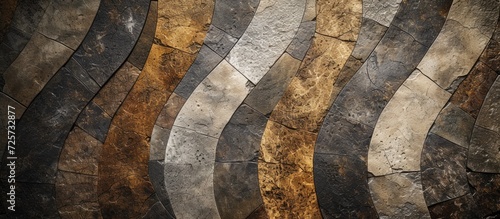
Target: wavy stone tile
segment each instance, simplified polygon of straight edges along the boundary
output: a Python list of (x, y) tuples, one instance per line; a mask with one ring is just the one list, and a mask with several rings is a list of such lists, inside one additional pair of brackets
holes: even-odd
[(299, 27), (297, 33), (292, 41), (286, 50), (286, 52), (290, 54), (293, 57), (300, 60), (303, 60), (311, 44), (315, 31), (315, 26), (316, 22), (314, 21), (305, 21), (307, 22), (302, 22)]
[(442, 89), (422, 73), (416, 69), (397, 91), (386, 106), (379, 118), (374, 130), (368, 153), (368, 171), (375, 176), (380, 176), (398, 172), (420, 171), (420, 157), (423, 145), (428, 132), (438, 114), (451, 95), (451, 94)]
[(469, 187), (466, 174), (467, 149), (445, 139), (435, 134), (429, 133), (423, 147), (421, 165), (421, 178), (423, 190), (423, 194), (428, 207), (429, 206), (462, 196), (469, 192)]
[(79, 173), (85, 175), (92, 175), (97, 176), (98, 172), (98, 155), (100, 155), (102, 148), (102, 143), (81, 129), (76, 126), (68, 135), (68, 137), (65, 141), (65, 143), (60, 155), (58, 165), (58, 169), (62, 171), (74, 173)]
[[(91, 81), (89, 75), (85, 76), (87, 80), (82, 80), (82, 74), (84, 75), (91, 69), (80, 65), (67, 65), (57, 73), (52, 78), (28, 107), (19, 125), (18, 135), (20, 138), (18, 143), (30, 146), (17, 149), (18, 161), (18, 171), (17, 180), (29, 183), (33, 190), (47, 185), (53, 190), (43, 190), (43, 193), (39, 193), (36, 199), (27, 200), (19, 207), (24, 210), (15, 213), (16, 215), (22, 217), (43, 212), (53, 216), (58, 214), (57, 210), (49, 210), (56, 207), (54, 200), (54, 184), (56, 180), (57, 161), (66, 137), (70, 131), (79, 114), (95, 94), (94, 91), (89, 90), (88, 82)], [(92, 57), (92, 51), (81, 52), (90, 48), (94, 41), (96, 32), (104, 33), (108, 30), (118, 29), (122, 32), (127, 31), (127, 36), (116, 34), (106, 36), (107, 40), (121, 42), (120, 48), (116, 50), (110, 47), (100, 50), (100, 56), (112, 58), (116, 61), (111, 63), (103, 59), (94, 61), (95, 66), (106, 65), (106, 70), (111, 70), (104, 75), (110, 75), (121, 65), (132, 49), (138, 37), (129, 37), (138, 35), (145, 18), (149, 1), (130, 1), (119, 4), (107, 1), (103, 1), (96, 16), (96, 20), (78, 51), (74, 54), (75, 60), (80, 63), (81, 58), (75, 57), (79, 54), (86, 53), (88, 58)], [(107, 13), (123, 7), (133, 8), (133, 21), (137, 23), (137, 27), (131, 29), (132, 33), (128, 33), (129, 29), (125, 26), (109, 25), (112, 14)], [(39, 205), (39, 210), (25, 206)], [(45, 201), (40, 201), (41, 197), (47, 197)]]
[[(318, 163), (322, 159), (332, 159), (330, 163), (340, 163), (345, 160), (344, 166), (350, 166), (357, 171), (349, 177), (345, 176), (343, 168), (323, 167), (318, 165), (314, 167), (316, 189), (319, 203), (325, 217), (345, 217), (359, 213), (364, 213), (373, 217), (378, 217), (370, 198), (368, 185), (366, 181), (367, 171), (366, 163), (369, 143), (377, 120), (388, 101), (421, 60), (432, 41), (422, 45), (413, 37), (426, 34), (430, 38), (434, 39), (442, 26), (452, 1), (422, 1), (416, 2), (402, 1), (399, 9), (395, 16), (393, 23), (413, 28), (411, 32), (403, 31), (397, 26), (391, 25), (382, 39), (366, 61), (346, 85), (337, 97), (324, 121), (316, 142), (314, 163)], [(423, 20), (417, 24), (412, 23), (412, 17), (433, 18)], [(343, 194), (357, 194), (346, 201)], [(318, 179), (336, 183), (323, 184)], [(328, 155), (333, 155), (327, 158), (323, 158)], [(343, 191), (338, 193), (334, 191)], [(362, 210), (359, 206), (363, 206)]]
[(381, 218), (404, 218), (409, 217), (426, 218), (430, 218), (423, 196), (422, 187), (420, 177), (420, 173), (415, 172), (413, 173), (398, 173), (377, 177), (369, 178), (368, 184), (370, 187), (370, 191), (372, 195), (373, 202)]
[(221, 30), (235, 38), (240, 38), (243, 34), (252, 20), (259, 4), (259, 0), (242, 0), (238, 1), (230, 0), (219, 0), (221, 1), (216, 1), (215, 6), (213, 19), (212, 24)]
[(500, 202), (497, 200), (500, 200), (500, 174), (493, 174), (477, 173), (469, 172), (467, 175), (469, 183), (472, 188), (474, 201), (477, 205), (476, 213), (480, 215), (480, 217), (485, 218), (488, 216), (492, 215), (491, 219), (496, 217), (493, 216), (498, 216), (498, 212), (500, 211)]
[(148, 57), (155, 35), (157, 21), (158, 15), (158, 1), (151, 1), (145, 23), (141, 33), (137, 42), (135, 46), (127, 60), (135, 67), (140, 70), (143, 69)]
[(45, 36), (58, 42), (74, 50), (79, 46), (86, 34), (93, 21), (99, 6), (100, 0), (83, 1), (73, 1), (55, 0), (57, 1), (52, 1), (45, 11), (45, 13), (38, 26), (37, 31)]
[(238, 40), (238, 38), (233, 37), (227, 33), (216, 27), (212, 25), (211, 24), (209, 31), (205, 40), (204, 43), (207, 46), (221, 57), (225, 57), (233, 47), (236, 43)]
[[(371, 19), (363, 18), (362, 21), (358, 38), (356, 42), (356, 45), (351, 55), (354, 58), (360, 60), (363, 64), (380, 41), (384, 35), (388, 28), (382, 25)], [(358, 70), (356, 68), (355, 72)]]
[(376, 0), (368, 0), (363, 2), (363, 18), (372, 20), (386, 27), (389, 27), (399, 7), (401, 0), (392, 0), (388, 1)]
[(242, 37), (228, 54), (226, 60), (253, 83), (258, 83), (262, 77), (266, 74), (274, 63), (285, 50), (294, 36), (296, 31), (299, 26), (305, 7), (305, 0), (278, 1), (274, 2), (270, 0), (261, 0), (254, 17)]
[(4, 73), (5, 85), (2, 92), (4, 92), (27, 107), (30, 103), (52, 77), (67, 61), (73, 52), (71, 49), (38, 33), (35, 33), (30, 41), (16, 59)]
[[(170, 199), (167, 193), (165, 185), (164, 170), (165, 168), (164, 160), (150, 160), (148, 166), (149, 170), (149, 174), (156, 196), (160, 200), (154, 205), (160, 205), (159, 211), (155, 210), (155, 206), (151, 207), (150, 211), (154, 210), (154, 212), (158, 214), (156, 217), (151, 217), (154, 218), (164, 217), (169, 218), (175, 218), (173, 210), (171, 204)], [(162, 208), (165, 209), (165, 212), (161, 213)], [(165, 154), (165, 150), (163, 150), (163, 155)], [(148, 218), (147, 214), (144, 218)]]
[(0, 41), (2, 41), (5, 33), (7, 32), (14, 15), (18, 1), (19, 0), (7, 0), (3, 2), (2, 3), (2, 8), (0, 8)]

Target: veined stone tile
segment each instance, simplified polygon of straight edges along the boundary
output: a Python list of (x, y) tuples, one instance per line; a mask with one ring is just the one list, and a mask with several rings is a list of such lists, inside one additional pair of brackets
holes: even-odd
[(18, 0), (7, 0), (2, 2), (2, 8), (0, 8), (0, 41), (2, 41), (5, 33), (7, 32), (15, 12), (17, 4), (18, 4)]
[[(193, 54), (198, 53), (205, 37), (212, 18), (211, 16), (214, 9), (214, 4), (213, 0), (185, 1), (166, 0), (158, 2), (158, 16), (156, 34), (156, 39), (159, 44)], [(210, 16), (207, 16), (207, 12), (210, 12)]]
[(264, 115), (270, 115), (282, 96), (286, 88), (289, 84), (299, 67), (301, 62), (291, 56), (287, 53), (284, 53), (272, 67), (269, 71), (255, 87), (252, 91), (246, 98), (244, 102), (254, 109), (258, 111)]
[[(8, 123), (8, 111), (14, 112), (15, 114), (15, 121), (16, 125), (18, 123), (26, 108), (22, 105), (8, 96), (1, 92), (0, 93), (0, 102), (2, 103), (0, 106), (0, 113), (5, 116), (0, 117), (0, 126), (1, 130), (5, 131), (9, 125), (14, 125)], [(4, 150), (8, 148), (6, 146), (8, 142), (8, 141), (7, 137), (4, 137), (0, 138), (0, 156), (3, 156)], [(11, 106), (15, 108), (15, 109), (10, 108), (9, 110), (8, 106)]]
[(118, 108), (122, 103), (128, 93), (132, 87), (138, 77), (140, 73), (140, 70), (130, 63), (126, 61), (123, 65), (109, 80), (99, 91), (93, 100), (103, 111), (111, 117), (113, 117)]
[(17, 100), (27, 107), (33, 99), (37, 95), (56, 72), (64, 65), (74, 51), (67, 47), (36, 32), (19, 56), (4, 73), (5, 85), (3, 91)]
[(435, 134), (462, 147), (467, 148), (469, 147), (470, 138), (475, 122), (474, 118), (454, 104), (450, 103), (442, 109), (430, 131)]
[(467, 179), (466, 167), (467, 153), (467, 149), (453, 143), (435, 134), (429, 133), (423, 147), (421, 165), (421, 177), (424, 195), (428, 207), (429, 206), (462, 196), (469, 192), (469, 187)]
[(288, 53), (295, 58), (301, 60), (303, 60), (311, 44), (311, 42), (315, 32), (315, 26), (316, 22), (314, 21), (305, 21), (307, 22), (302, 22), (299, 27), (297, 33), (286, 50), (287, 54)]
[(222, 60), (222, 58), (209, 48), (206, 46), (202, 46), (199, 52), (199, 54), (196, 58), (194, 62), (190, 67), (186, 74), (182, 79), (178, 86), (176, 87), (174, 92), (184, 99), (187, 99), (195, 89), (207, 76)]
[(458, 218), (462, 219), (475, 218), (481, 218), (479, 211), (471, 193), (463, 196), (443, 202), (429, 207), (429, 211), (432, 218)]
[(74, 50), (79, 46), (86, 34), (93, 21), (99, 6), (100, 0), (82, 1), (73, 1), (55, 0), (57, 1), (52, 1), (45, 11), (45, 13), (40, 22), (37, 29), (38, 32)]
[(151, 1), (149, 9), (145, 23), (137, 43), (128, 58), (128, 62), (129, 62), (134, 66), (140, 70), (142, 70), (145, 64), (152, 45), (155, 34), (156, 27), (158, 14), (158, 1)]
[[(420, 63), (417, 68), (444, 89), (449, 89), (457, 78), (467, 75), (483, 51), (495, 29), (499, 11), (499, 4), (497, 0), (489, 0), (480, 2), (468, 1), (455, 1), (450, 10), (449, 16), (441, 32)], [(444, 61), (441, 57), (447, 57)]]
[(469, 172), (467, 176), (468, 176), (469, 182), (474, 191), (473, 196), (475, 203), (478, 205), (477, 212), (483, 218), (491, 214), (498, 215), (498, 211), (500, 211), (500, 202), (497, 200), (500, 200), (500, 174), (491, 174), (477, 173)]
[(220, 218), (214, 198), (213, 175), (214, 171), (214, 167), (213, 163), (196, 163), (182, 164), (165, 162), (165, 185), (167, 189), (173, 209), (177, 218)]
[(215, 2), (215, 7), (213, 19), (212, 24), (227, 33), (236, 38), (240, 38), (241, 37), (252, 20), (259, 4), (259, 0), (219, 0)]
[(261, 0), (254, 17), (252, 21), (241, 38), (227, 56), (226, 60), (253, 83), (255, 84), (268, 72), (270, 68), (285, 50), (292, 40), (300, 24), (304, 10), (305, 4), (305, 0), (280, 0), (276, 1), (266, 0)]
[(475, 126), (474, 130), (472, 133), (471, 142), (469, 147), (467, 167), (474, 171), (478, 172), (495, 173), (500, 173), (500, 152), (499, 148), (500, 142), (500, 133), (483, 128), (479, 126)]
[(374, 130), (373, 136), (371, 140), (368, 155), (368, 171), (376, 176), (386, 175), (392, 173), (404, 171), (420, 171), (420, 157), (423, 145), (428, 132), (436, 117), (451, 95), (442, 89), (416, 69), (398, 90), (389, 102), (380, 116)]
[(102, 149), (102, 143), (85, 132), (81, 128), (75, 127), (68, 135), (65, 142), (64, 148), (62, 149), (58, 164), (58, 169), (64, 171), (83, 174), (88, 175), (93, 175), (97, 176), (98, 172), (98, 157)]
[(316, 19), (316, 32), (322, 35), (329, 36), (344, 41), (355, 42), (358, 36), (360, 21), (361, 23), (362, 5), (360, 1), (340, 0), (318, 0), (316, 3), (317, 18)]
[(398, 10), (401, 0), (392, 0), (388, 1), (378, 0), (370, 0), (366, 1), (363, 1), (363, 19), (370, 19), (386, 27), (389, 27), (395, 15)]
[(430, 218), (424, 198), (421, 184), (420, 173), (415, 172), (413, 173), (399, 173), (376, 177), (369, 178), (368, 184), (371, 192), (374, 204), (381, 218), (404, 218), (408, 217), (417, 218)]
[(265, 116), (243, 103), (236, 111), (224, 129), (218, 141), (216, 152), (216, 162), (250, 162), (248, 161), (257, 162), (261, 139), (267, 120)]
[[(217, 139), (213, 137), (198, 133), (194, 131), (185, 128), (174, 126), (171, 131), (170, 137), (166, 149), (165, 158), (165, 162), (168, 163), (182, 164), (186, 165), (193, 164), (211, 164), (215, 159), (215, 147), (209, 147), (217, 144)], [(170, 170), (165, 170), (168, 172)]]
[[(176, 118), (179, 112), (182, 108), (186, 101), (187, 100), (180, 96), (175, 93), (172, 93), (167, 102), (158, 116), (157, 120), (155, 125), (164, 129), (168, 129), (169, 130), (172, 128)], [(189, 69), (188, 72), (189, 74)]]
[(257, 163), (243, 162), (245, 163), (216, 163), (214, 169), (214, 191), (219, 212), (221, 218), (247, 218), (255, 210), (262, 205), (262, 201), (259, 189), (258, 174)]
[(459, 106), (463, 110), (476, 119), (478, 115), (484, 100), (490, 88), (493, 84), (498, 75), (492, 70), (482, 62), (477, 62), (474, 68), (465, 79), (459, 86), (452, 96), (449, 102)]
[(218, 28), (212, 25), (211, 25), (204, 42), (204, 44), (214, 51), (221, 57), (225, 57), (233, 47), (236, 43), (238, 39), (232, 36)]
[(370, 54), (380, 41), (384, 35), (388, 28), (382, 25), (371, 19), (363, 18), (362, 21), (358, 38), (355, 46), (353, 51), (351, 55), (355, 58), (360, 60), (364, 63)]
[(56, 204), (61, 218), (101, 218), (97, 194), (97, 176), (92, 176), (63, 171), (59, 171), (57, 175), (57, 179), (55, 187), (56, 195)]
[(483, 104), (480, 111), (477, 119), (476, 124), (477, 125), (495, 132), (500, 134), (500, 102), (498, 101), (500, 98), (500, 77), (497, 78), (494, 83), (490, 88)]
[(280, 101), (274, 109), (270, 119), (274, 121), (292, 128), (308, 130), (312, 132), (317, 131), (326, 112), (331, 101), (330, 97), (332, 93), (333, 85), (354, 46), (354, 42), (346, 42), (318, 34), (316, 34), (311, 46), (296, 76), (293, 78)]
[(104, 142), (111, 122), (111, 117), (104, 112), (98, 105), (91, 101), (80, 114), (79, 118), (77, 119), (76, 124), (78, 126), (82, 129), (101, 142)]
[(193, 92), (182, 108), (177, 117), (174, 126), (182, 127), (193, 130), (202, 134), (218, 138), (227, 122), (230, 118), (232, 114), (241, 103), (253, 87), (245, 77), (243, 76), (226, 61), (222, 61), (201, 83)]

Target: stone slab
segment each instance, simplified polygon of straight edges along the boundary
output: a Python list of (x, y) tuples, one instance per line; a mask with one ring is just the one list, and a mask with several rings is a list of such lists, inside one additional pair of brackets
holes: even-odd
[(475, 126), (472, 135), (468, 153), (468, 158), (467, 167), (474, 171), (478, 172), (495, 173), (500, 173), (500, 133), (485, 129), (479, 126)]
[(435, 121), (433, 126), (430, 131), (431, 132), (444, 138), (462, 147), (467, 148), (469, 147), (470, 138), (475, 122), (474, 118), (467, 113), (462, 110), (457, 106), (453, 104), (447, 104), (441, 111)]
[(140, 70), (142, 70), (147, 59), (154, 39), (157, 21), (158, 15), (158, 1), (151, 1), (145, 23), (142, 31), (136, 44), (129, 57), (128, 56), (128, 61), (133, 65)]
[(363, 1), (363, 18), (371, 19), (386, 27), (389, 27), (395, 15), (398, 10), (401, 0), (392, 0), (388, 1), (378, 0), (370, 0), (366, 1)]
[(62, 149), (58, 164), (58, 169), (64, 171), (83, 174), (88, 175), (98, 175), (98, 164), (97, 159), (101, 152), (102, 148), (102, 143), (85, 132), (81, 128), (75, 127), (68, 135), (65, 142), (64, 148)]

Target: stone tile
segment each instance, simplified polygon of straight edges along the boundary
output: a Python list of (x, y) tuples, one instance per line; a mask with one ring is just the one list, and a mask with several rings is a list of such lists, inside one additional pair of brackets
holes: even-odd
[(417, 41), (426, 46), (430, 46), (434, 41), (440, 32), (449, 12), (452, 2), (451, 0), (440, 0), (436, 1), (402, 1), (399, 9), (391, 25), (396, 27), (409, 34)]
[(28, 42), (31, 35), (29, 36), (14, 28), (10, 27), (9, 29), (2, 39), (0, 46), (0, 75), (2, 75), (0, 78), (0, 89), (2, 89), (5, 84), (4, 77), (3, 79), (3, 74), (5, 71), (16, 58)]
[(257, 162), (261, 140), (267, 120), (265, 116), (246, 105), (242, 104), (236, 111), (225, 127), (217, 143), (216, 156), (216, 162), (231, 162), (248, 161)]
[(475, 126), (472, 133), (471, 142), (469, 147), (467, 167), (474, 171), (479, 172), (496, 173), (500, 173), (500, 152), (499, 148), (500, 142), (500, 134), (496, 132), (483, 128), (479, 126)]
[[(333, 155), (316, 153), (314, 157), (314, 182), (318, 199), (319, 205), (322, 210), (324, 218), (378, 218), (377, 213), (373, 205), (366, 180), (367, 176), (366, 167), (366, 163), (364, 159), (353, 156), (345, 155)], [(329, 194), (337, 194), (334, 196)]]
[(293, 79), (277, 105), (274, 109), (271, 116), (271, 120), (293, 128), (307, 130), (313, 132), (317, 131), (326, 112), (331, 101), (330, 96), (332, 92), (333, 85), (337, 77), (341, 72), (341, 68), (348, 58), (354, 46), (353, 42), (346, 42), (316, 34), (313, 42), (297, 74)]
[(309, 47), (310, 47), (313, 36), (314, 36), (316, 23), (315, 21), (307, 21), (301, 23), (295, 36), (286, 50), (286, 52), (290, 54), (293, 57), (300, 60), (303, 60)]
[(71, 1), (55, 0), (57, 1), (52, 1), (45, 11), (45, 13), (38, 25), (37, 31), (42, 34), (74, 50), (80, 45), (93, 21), (100, 3), (100, 0), (93, 0), (81, 2), (82, 1)]
[(174, 48), (175, 49), (189, 53), (194, 54), (199, 51), (209, 27), (211, 21), (212, 13), (214, 13), (214, 0), (194, 0), (182, 1), (166, 0), (168, 1), (158, 3), (158, 16), (155, 40), (158, 44)]
[[(18, 123), (26, 108), (8, 96), (1, 92), (0, 93), (0, 102), (2, 103), (0, 106), (0, 111), (1, 115), (8, 115), (8, 106), (11, 106), (15, 108), (15, 109), (10, 108), (10, 111), (13, 111), (15, 114), (15, 123)], [(8, 148), (6, 146), (8, 142), (8, 141), (7, 137), (4, 137), (0, 138), (0, 156), (3, 156), (4, 151)], [(0, 129), (4, 132), (6, 132), (8, 125), (8, 118), (7, 116), (4, 116), (0, 117)]]
[(462, 110), (457, 106), (451, 103), (445, 106), (441, 111), (435, 121), (433, 126), (430, 131), (431, 132), (445, 139), (465, 148), (469, 148), (470, 136), (475, 122), (474, 118), (467, 113)]
[(433, 123), (440, 111), (451, 95), (442, 89), (416, 69), (397, 91), (389, 102), (380, 116), (374, 130), (368, 153), (368, 171), (376, 176), (384, 175), (397, 172), (406, 171), (419, 171), (420, 167), (421, 151), (428, 132)]
[(302, 22), (313, 21), (316, 19), (316, 0), (306, 0), (306, 2), (304, 14), (302, 18)]
[(16, 180), (27, 182), (46, 183), (54, 183), (59, 154), (66, 138), (78, 116), (78, 115), (93, 95), (93, 93), (87, 90), (72, 74), (68, 69), (62, 69), (49, 81), (45, 87), (26, 110), (20, 122), (16, 126), (17, 130), (16, 135), (17, 141), (17, 145), (24, 145), (27, 147), (20, 147), (16, 148), (16, 154), (18, 158), (16, 169)]
[(270, 115), (274, 108), (281, 98), (285, 90), (288, 86), (293, 77), (297, 71), (300, 65), (300, 61), (294, 58), (285, 52), (272, 67), (269, 71), (255, 87), (246, 98), (244, 102), (254, 109), (265, 115)]
[(480, 218), (482, 217), (478, 214), (478, 210), (474, 200), (471, 194), (468, 194), (463, 196), (443, 202), (429, 207), (429, 211), (432, 218), (454, 218), (461, 219), (476, 218)]
[(236, 43), (238, 39), (232, 36), (218, 28), (212, 25), (211, 25), (204, 42), (205, 46), (206, 45), (212, 50), (220, 56), (225, 57), (233, 47)]
[(241, 103), (253, 87), (244, 76), (243, 76), (227, 62), (223, 61), (209, 74), (193, 92), (179, 113), (173, 126), (183, 127), (189, 129), (194, 130), (198, 133), (218, 138), (233, 113)]
[(57, 175), (55, 188), (56, 194), (56, 204), (61, 218), (76, 218), (80, 217), (89, 218), (102, 218), (99, 207), (97, 193), (97, 176), (92, 176), (73, 173), (69, 172), (59, 171)]
[(164, 217), (168, 216), (174, 218), (176, 218), (175, 217), (167, 190), (165, 186), (165, 176), (164, 172), (165, 168), (164, 161), (162, 160), (154, 160), (156, 161), (150, 160), (148, 165), (149, 171), (149, 176), (151, 180), (155, 193), (155, 195), (167, 212), (167, 214), (163, 214), (162, 216)]
[(100, 107), (93, 102), (90, 102), (81, 113), (76, 121), (76, 125), (95, 138), (101, 142), (105, 141), (108, 130), (111, 123), (111, 117), (104, 112)]
[(18, 3), (18, 0), (7, 0), (3, 2), (2, 3), (2, 7), (0, 10), (0, 41), (2, 41), (5, 33), (7, 32), (15, 12), (16, 7)]
[(130, 63), (126, 61), (121, 68), (115, 73), (96, 95), (93, 100), (103, 111), (107, 114), (112, 117), (116, 112), (120, 106), (140, 74), (140, 70)]
[(175, 93), (172, 93), (166, 104), (165, 104), (156, 121), (156, 125), (165, 129), (171, 129), (177, 116), (179, 112), (182, 108), (186, 101), (187, 100), (183, 98)]
[(198, 163), (186, 164), (169, 163), (165, 163), (165, 183), (172, 205), (176, 218), (220, 218), (214, 198), (213, 176), (214, 170), (214, 165), (210, 163)]
[(152, 132), (151, 136), (150, 145), (150, 152), (149, 159), (150, 161), (155, 160), (164, 160), (165, 158), (165, 153), (171, 129), (166, 129), (159, 126), (155, 125)]
[(100, 155), (102, 148), (102, 143), (85, 132), (81, 128), (75, 127), (68, 135), (65, 142), (64, 148), (62, 149), (58, 164), (58, 169), (64, 171), (83, 174), (88, 175), (98, 175), (98, 156)]
[(75, 53), (73, 57), (92, 77), (101, 87), (122, 64), (125, 59), (129, 56), (130, 52), (136, 43), (146, 19), (147, 10), (150, 1), (144, 0), (136, 0), (134, 1), (110, 2), (106, 1), (102, 1), (92, 25), (84, 40), (79, 48)]
[[(488, 45), (479, 60), (483, 63), (485, 64), (493, 70), (498, 74), (500, 74), (500, 56), (498, 55), (500, 52), (500, 42), (491, 39)], [(497, 29), (496, 33), (500, 32), (500, 28), (497, 28)]]
[(64, 68), (69, 69), (75, 77), (81, 83), (90, 91), (94, 93), (97, 93), (100, 89), (100, 87), (91, 77), (82, 67), (81, 65), (72, 58), (71, 57), (65, 65)]
[(333, 89), (331, 93), (331, 101), (335, 100), (335, 99), (344, 87), (358, 70), (359, 70), (363, 63), (363, 62), (355, 58), (351, 55), (347, 60), (341, 71), (341, 74), (339, 74), (333, 86)]
[(399, 173), (377, 177), (369, 178), (368, 183), (374, 204), (378, 212), (378, 215), (382, 218), (430, 218), (426, 203), (424, 199), (420, 177), (420, 173), (416, 172), (411, 173)]
[(215, 2), (214, 15), (212, 21), (212, 25), (216, 26), (225, 32), (236, 38), (240, 38), (241, 37), (252, 20), (259, 4), (259, 0), (240, 0), (236, 1), (232, 0), (220, 0)]
[(314, 189), (313, 176), (313, 144), (317, 134), (301, 130), (293, 130), (277, 123), (269, 121), (262, 137), (261, 148), (259, 160), (259, 179), (262, 197), (268, 215), (272, 218), (302, 218), (306, 216), (313, 218), (321, 218), (320, 212), (317, 206), (317, 201)]
[(246, 218), (257, 208), (262, 205), (262, 201), (259, 189), (257, 163), (251, 163), (245, 162), (243, 163), (216, 163), (214, 169), (214, 191), (215, 197), (221, 218)]
[(358, 37), (353, 51), (351, 55), (355, 58), (360, 60), (364, 63), (374, 49), (380, 41), (384, 35), (388, 28), (380, 24), (373, 20), (367, 18), (363, 18), (362, 21)]
[(175, 89), (175, 93), (182, 97), (182, 98), (187, 99), (195, 89), (207, 76), (222, 60), (222, 58), (206, 46), (202, 46), (197, 57), (190, 67), (186, 74), (182, 79), (178, 86)]
[(482, 106), (477, 119), (476, 124), (477, 125), (482, 127), (493, 131), (500, 134), (500, 102), (498, 101), (500, 98), (500, 77), (498, 77), (490, 88)]
[(485, 63), (480, 62), (479, 61), (473, 69), (465, 79), (459, 86), (452, 96), (450, 102), (458, 106), (474, 118), (477, 118), (478, 115), (485, 98), (490, 88), (493, 84), (498, 75), (484, 64)]
[[(495, 22), (498, 17), (498, 2), (494, 0), (489, 1), (475, 2), (461, 1), (454, 3), (450, 9), (449, 16), (442, 30), (417, 68), (434, 81), (441, 87), (445, 89), (450, 89), (455, 81), (468, 74), (483, 51), (496, 27)], [(442, 57), (448, 57), (443, 60)]]
[[(55, 196), (55, 192), (54, 185), (50, 184), (46, 184), (28, 183), (20, 181), (19, 182), (16, 177), (16, 181), (15, 186), (16, 186), (15, 205), (15, 212), (11, 211), (8, 211), (5, 218), (48, 218), (53, 219), (60, 218), (60, 215), (58, 213), (54, 198)], [(0, 197), (3, 200), (7, 200), (7, 191), (2, 189), (2, 193)], [(2, 188), (8, 188), (7, 180), (2, 180)], [(5, 202), (6, 203), (1, 205), (6, 205), (9, 203)]]
[(363, 1), (363, 18), (369, 19), (375, 21), (380, 24), (386, 27), (389, 27), (395, 15), (398, 10), (401, 0), (392, 0), (388, 1), (376, 0), (371, 0), (367, 1)]
[[(314, 190), (312, 172), (304, 174), (298, 165), (291, 165), (283, 163), (275, 163), (259, 162), (259, 179), (262, 197), (267, 215), (271, 218), (311, 218), (316, 219), (322, 217), (317, 206), (317, 202)], [(308, 171), (312, 171), (312, 165)]]
[(154, 39), (157, 21), (158, 13), (158, 1), (151, 1), (150, 4), (149, 9), (143, 29), (136, 44), (129, 57), (128, 56), (128, 61), (133, 65), (140, 70), (142, 70), (147, 59)]
[(217, 139), (213, 137), (198, 133), (194, 131), (185, 128), (174, 126), (171, 131), (170, 135), (166, 149), (165, 156), (165, 161), (171, 163), (182, 164), (186, 165), (191, 164), (212, 164), (215, 159), (215, 151), (217, 143)]
[(429, 133), (423, 147), (421, 165), (421, 178), (424, 195), (427, 205), (429, 206), (456, 198), (464, 195), (469, 192), (469, 187), (467, 179), (466, 167), (467, 153), (467, 149), (453, 143), (435, 134)]
[(481, 217), (485, 217), (492, 214), (498, 215), (498, 211), (500, 211), (500, 202), (497, 201), (500, 200), (500, 174), (489, 174), (477, 173), (469, 172), (468, 175), (469, 182), (474, 191), (473, 196), (475, 202), (478, 206), (478, 211), (477, 212)]
[(42, 35), (37, 33), (36, 32), (19, 56), (4, 73), (5, 85), (3, 91), (17, 100), (27, 107), (33, 99), (42, 89), (51, 78), (66, 62), (73, 52), (73, 50)]
[(336, 0), (331, 0), (329, 1), (316, 1), (316, 8), (317, 13), (316, 24), (316, 32), (322, 35), (330, 36), (339, 40), (355, 42), (358, 36), (359, 28), (362, 16), (362, 1)]
[(52, 2), (48, 0), (37, 1), (31, 0), (19, 0), (11, 25), (12, 26), (31, 36), (36, 30), (41, 20), (44, 15), (47, 8)]
[(255, 84), (266, 74), (274, 63), (285, 50), (292, 40), (300, 24), (305, 5), (305, 1), (301, 0), (281, 0), (274, 2), (267, 0), (261, 0), (254, 17), (243, 35), (227, 56), (226, 59), (232, 65), (242, 74)]

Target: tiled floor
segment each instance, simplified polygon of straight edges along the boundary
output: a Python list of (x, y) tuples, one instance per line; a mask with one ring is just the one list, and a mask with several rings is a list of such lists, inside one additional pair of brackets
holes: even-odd
[[(1, 198), (7, 200), (11, 185), (15, 185), (15, 212), (8, 209), (9, 203), (2, 200), (1, 218), (226, 218), (230, 219), (285, 218), (500, 218), (500, 2), (496, 0), (387, 0), (208, 0), (52, 1), (8, 0), (0, 4), (0, 126), (6, 132), (8, 105), (16, 107), (15, 154), (8, 154), (6, 133), (1, 136)], [(10, 168), (8, 156), (16, 155), (15, 183), (8, 182)]]

